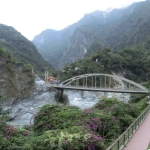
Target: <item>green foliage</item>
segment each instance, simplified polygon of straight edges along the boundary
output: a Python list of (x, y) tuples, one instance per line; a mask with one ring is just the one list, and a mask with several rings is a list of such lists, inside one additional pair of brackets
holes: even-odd
[(12, 57), (10, 55), (6, 50), (6, 49), (0, 47), (0, 55), (4, 57), (10, 57), (8, 58)]
[(34, 122), (34, 127), (33, 125), (34, 131), (38, 134), (43, 135), (44, 132), (50, 130), (50, 134), (53, 131), (64, 130), (68, 131), (74, 126), (87, 131), (87, 133), (91, 133), (95, 135), (96, 136), (102, 136), (105, 140), (106, 144), (112, 141), (118, 137), (121, 133), (125, 131), (128, 126), (133, 122), (135, 118), (137, 118), (141, 111), (146, 108), (147, 104), (143, 107), (138, 107), (142, 104), (145, 103), (144, 101), (140, 102), (135, 105), (135, 103), (127, 104), (123, 102), (116, 99), (110, 98), (112, 99), (104, 98), (98, 102), (94, 107), (86, 110), (81, 110), (75, 107), (60, 106), (52, 105), (47, 105), (43, 107), (40, 111), (35, 117)]
[(145, 95), (143, 94), (131, 94), (130, 99), (129, 103), (130, 102), (131, 103), (135, 103), (140, 102), (144, 97), (145, 99)]
[(4, 96), (1, 92), (0, 94), (0, 115), (1, 115), (3, 107)]
[(14, 70), (11, 63), (8, 63), (6, 66), (6, 67), (9, 72), (10, 73), (14, 73)]
[[(148, 57), (150, 54), (150, 50), (146, 49), (142, 46), (137, 48), (138, 47), (129, 48), (124, 50), (112, 51), (110, 49), (106, 49), (97, 52), (91, 56), (82, 60), (69, 64), (65, 66), (63, 72), (61, 72), (62, 81), (63, 81), (74, 76), (75, 76), (88, 73), (105, 73), (112, 74), (112, 72), (119, 73), (119, 74), (123, 72), (124, 77), (137, 82), (147, 82), (150, 78), (150, 58)], [(79, 70), (75, 70), (75, 67), (79, 68), (77, 69)], [(147, 84), (148, 87), (150, 84)], [(98, 62), (95, 61), (98, 60)]]
[(77, 110), (77, 108), (63, 107), (55, 105), (45, 105), (45, 106), (41, 108), (40, 112), (35, 116), (34, 123), (34, 129), (36, 132), (43, 133), (44, 131), (51, 130), (61, 129), (68, 128), (74, 125), (75, 124), (77, 124), (79, 120), (80, 120), (82, 116), (82, 112), (81, 110)]
[[(50, 150), (66, 150), (70, 149), (74, 150), (85, 149), (89, 149), (93, 147), (94, 147), (95, 150), (103, 150), (103, 145), (102, 147), (103, 141), (103, 139), (102, 138), (96, 139), (89, 133), (84, 129), (82, 130), (79, 128), (81, 127), (73, 126), (71, 128), (67, 129), (60, 130), (60, 129), (50, 131), (46, 131), (43, 135), (38, 138), (40, 139), (36, 139), (33, 144), (34, 144), (33, 147), (35, 146), (36, 147), (32, 149), (34, 150), (35, 149), (41, 150), (41, 149), (45, 150), (49, 149)], [(39, 145), (40, 147), (36, 148), (38, 147), (35, 145)]]
[(99, 102), (95, 104), (94, 108), (96, 108), (100, 110), (102, 110), (107, 107), (110, 107), (114, 105), (119, 103), (120, 104), (124, 103), (123, 104), (125, 103), (122, 102), (117, 100), (119, 99), (113, 98), (109, 98), (103, 97), (101, 101), (100, 99)]
[[(145, 2), (140, 2), (129, 6), (123, 9), (115, 9), (108, 13), (105, 13), (106, 16), (104, 20), (104, 13), (101, 11), (95, 11), (89, 14), (87, 14), (80, 20), (74, 24), (69, 26), (63, 30), (59, 31), (48, 29), (44, 31), (33, 39), (34, 43), (38, 49), (39, 53), (43, 56), (44, 59), (51, 63), (54, 67), (58, 68), (62, 68), (66, 64), (72, 61), (77, 60), (83, 58), (86, 54), (86, 56), (90, 56), (92, 54), (97, 51), (102, 50), (106, 47), (109, 47), (114, 50), (119, 50), (127, 48), (133, 46), (142, 44), (146, 42), (145, 48), (149, 48), (150, 42), (149, 44), (150, 34), (150, 21), (149, 12), (150, 8), (149, 1), (143, 1)], [(41, 42), (44, 36), (44, 40), (41, 44)], [(88, 50), (85, 55), (85, 49)], [(131, 57), (128, 59), (131, 60)]]
[(32, 71), (33, 67), (31, 64), (25, 64), (23, 68), (24, 71)]
[[(40, 111), (37, 115), (34, 120), (34, 131), (38, 132), (38, 134), (41, 134), (45, 131), (44, 135), (48, 135), (46, 134), (48, 133), (50, 139), (46, 140), (46, 141), (51, 144), (46, 146), (48, 146), (53, 145), (55, 150), (60, 148), (64, 149), (68, 148), (77, 149), (92, 147), (92, 145), (96, 149), (101, 148), (102, 150), (102, 143), (103, 139), (93, 131), (89, 129), (89, 125), (87, 125), (85, 118), (90, 115), (88, 115), (81, 110), (75, 107), (63, 107), (52, 105), (45, 105)], [(53, 140), (53, 138), (54, 134), (56, 136)], [(54, 146), (52, 143), (55, 143)], [(44, 143), (42, 142), (40, 141), (40, 143)], [(54, 140), (55, 140), (56, 141), (51, 141)]]
[(7, 150), (15, 150), (19, 149), (26, 150), (31, 150), (31, 145), (33, 137), (34, 139), (32, 132), (28, 130), (22, 129), (17, 129), (10, 125), (2, 124), (1, 120), (0, 122), (0, 129), (1, 127), (0, 138), (1, 143), (0, 145), (0, 149)]
[(84, 110), (80, 110), (79, 108), (72, 106), (67, 106), (47, 105), (43, 106), (40, 110), (35, 117), (33, 126), (25, 126), (20, 129), (15, 128), (11, 125), (7, 125), (5, 121), (0, 119), (0, 139), (1, 143), (0, 145), (0, 149), (7, 150), (14, 150), (18, 149), (27, 150), (48, 150), (46, 149), (53, 150), (69, 150), (67, 149), (77, 150), (81, 149), (82, 150), (92, 149), (99, 150), (103, 150), (122, 133), (129, 126), (145, 107), (139, 107), (139, 105), (146, 102), (142, 100), (136, 103), (127, 104), (112, 98), (111, 99), (103, 98), (92, 108)]
[(0, 90), (6, 98), (5, 100), (14, 99), (21, 99), (27, 97), (32, 91), (34, 83), (34, 75), (32, 74), (32, 70), (33, 66), (29, 64), (24, 65), (23, 63), (20, 63), (16, 61), (13, 59), (5, 48), (0, 46), (0, 80), (1, 87), (0, 85)]
[[(0, 24), (0, 47), (4, 48), (2, 49), (4, 50), (0, 50), (0, 55), (2, 55), (6, 57), (11, 57), (12, 55), (13, 61), (16, 60), (19, 62), (26, 64), (30, 64), (35, 67), (34, 68), (35, 70), (33, 71), (40, 73), (40, 72), (44, 73), (45, 70), (53, 70), (52, 66), (49, 64), (44, 60), (43, 59), (37, 51), (36, 47), (28, 40), (24, 37), (12, 27)], [(8, 52), (10, 53), (7, 53)]]
[(118, 124), (121, 130), (121, 132), (125, 131), (126, 128), (132, 123), (135, 118), (137, 118), (141, 111), (141, 110), (145, 109), (147, 105), (146, 105), (145, 101), (141, 103), (144, 105), (141, 107), (139, 107), (140, 102), (135, 105), (134, 103), (125, 103), (121, 101), (119, 101), (116, 99), (110, 99), (104, 98), (104, 99), (98, 102), (94, 107), (101, 110), (105, 110), (108, 113), (113, 114), (111, 115), (115, 117), (115, 120), (116, 118), (119, 122), (119, 124)]
[(4, 111), (3, 109), (5, 100), (6, 100), (5, 96), (1, 93), (0, 94), (0, 121), (3, 121), (0, 123), (4, 123), (4, 121), (8, 121), (8, 114), (11, 112), (7, 110)]
[[(149, 26), (150, 22), (148, 13), (149, 9), (148, 0), (140, 4), (134, 6), (134, 11), (131, 13), (133, 6), (126, 9), (127, 11), (121, 11), (120, 18), (120, 22), (116, 16), (115, 19), (110, 19), (113, 14), (110, 15), (109, 21), (108, 19), (104, 25), (103, 17), (101, 18), (99, 14), (95, 13), (86, 16), (79, 23), (67, 28), (59, 33), (53, 30), (48, 30), (51, 36), (47, 35), (45, 36), (51, 39), (46, 41), (44, 47), (40, 47), (40, 49), (43, 53), (43, 57), (54, 65), (58, 67), (61, 61), (59, 58), (64, 54), (63, 51), (66, 50), (66, 45), (75, 50), (82, 38), (89, 39), (92, 37), (91, 45), (88, 46), (87, 58), (65, 66), (64, 70), (61, 73), (62, 80), (85, 73), (118, 73), (123, 72), (125, 77), (126, 77), (137, 82), (148, 81), (143, 84), (148, 88), (150, 88), (150, 47)], [(0, 149), (5, 150), (14, 150), (18, 149), (27, 150), (57, 150), (66, 150), (70, 149), (74, 150), (83, 149), (88, 149), (103, 150), (103, 142), (106, 148), (108, 143), (116, 139), (134, 120), (147, 105), (145, 97), (135, 97), (127, 104), (126, 104), (116, 99), (108, 99), (104, 98), (100, 101), (92, 108), (85, 110), (81, 110), (76, 107), (72, 107), (49, 105), (42, 107), (35, 117), (34, 122), (33, 129), (29, 127), (25, 127), (22, 129), (17, 129), (12, 126), (6, 124), (3, 117), (0, 118)], [(19, 33), (12, 28), (4, 25), (0, 25), (0, 58), (1, 62), (0, 71), (7, 71), (9, 79), (7, 85), (12, 88), (8, 90), (14, 97), (15, 89), (14, 82), (20, 74), (20, 82), (23, 82), (25, 78), (28, 84), (23, 89), (20, 93), (22, 93), (29, 89), (30, 91), (30, 85), (33, 85), (34, 81), (33, 77), (29, 72), (34, 68), (41, 72), (52, 69), (38, 54), (33, 44), (32, 44)], [(28, 73), (24, 75), (16, 69), (17, 61), (21, 61), (24, 65), (24, 72)], [(121, 49), (114, 51), (110, 49), (104, 49), (103, 45), (109, 46), (113, 49)], [(140, 43), (141, 45), (128, 48), (126, 47)], [(17, 73), (16, 78), (13, 78), (12, 73), (16, 71)], [(3, 96), (0, 93), (0, 100), (3, 100)], [(49, 42), (52, 43), (49, 52)], [(56, 42), (58, 36), (60, 42)], [(3, 114), (1, 107), (0, 114)], [(93, 52), (97, 52), (95, 54), (91, 55)], [(11, 58), (16, 56), (15, 60)], [(78, 66), (78, 70), (74, 69)], [(60, 98), (57, 94), (56, 97)], [(5, 87), (3, 84), (1, 87)]]

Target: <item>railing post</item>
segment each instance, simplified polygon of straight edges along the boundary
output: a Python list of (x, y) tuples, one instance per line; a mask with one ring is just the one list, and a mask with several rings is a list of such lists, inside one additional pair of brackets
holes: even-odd
[(128, 140), (129, 138), (129, 129), (128, 131)]
[(106, 75), (105, 77), (105, 89), (106, 87)]
[(83, 79), (83, 88), (84, 86), (84, 77)]
[(111, 77), (109, 77), (109, 89), (111, 86)]
[(143, 115), (142, 113), (142, 115), (142, 122), (144, 118)]
[(118, 141), (118, 150), (120, 149), (119, 140)]
[(123, 143), (125, 146), (125, 135), (124, 133), (124, 138)]
[(101, 76), (100, 78), (100, 89), (101, 87)]
[(87, 76), (86, 78), (86, 88), (87, 86)]
[(96, 75), (95, 77), (95, 89), (96, 87)]
[[(115, 150), (119, 150), (120, 148), (122, 149), (129, 140), (131, 136), (129, 135), (133, 135), (133, 134), (137, 129), (137, 124), (138, 126), (139, 122), (141, 123), (143, 122), (145, 117), (148, 115), (150, 108), (150, 106), (148, 106), (144, 111), (128, 128), (123, 134), (119, 136), (117, 140), (109, 146), (106, 150), (114, 150), (115, 147)], [(121, 143), (123, 140), (123, 144)], [(131, 132), (132, 129), (132, 134)]]

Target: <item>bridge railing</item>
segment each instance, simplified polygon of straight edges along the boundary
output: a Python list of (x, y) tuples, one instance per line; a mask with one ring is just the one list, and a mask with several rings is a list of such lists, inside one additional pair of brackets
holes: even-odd
[(85, 74), (77, 76), (75, 76), (62, 82), (61, 84), (62, 86), (71, 87), (83, 87), (87, 88), (104, 89), (115, 89), (130, 90), (143, 91), (144, 93), (148, 93), (148, 90), (144, 87), (141, 85), (130, 80), (124, 78), (120, 76), (113, 75), (107, 74), (101, 74), (95, 73), (93, 74)]
[(136, 120), (131, 124), (123, 134), (119, 136), (117, 140), (109, 146), (106, 150), (122, 150), (127, 143), (134, 133), (138, 128), (142, 122), (143, 122), (146, 117), (150, 112), (150, 105), (149, 105)]

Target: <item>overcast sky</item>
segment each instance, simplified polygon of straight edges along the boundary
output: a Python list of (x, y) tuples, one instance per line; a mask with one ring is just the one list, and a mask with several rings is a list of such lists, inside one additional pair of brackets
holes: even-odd
[(36, 35), (40, 34), (43, 30), (47, 29), (51, 29), (60, 30), (76, 22), (81, 19), (84, 15), (85, 13), (89, 13), (94, 11), (97, 10), (105, 10), (109, 8), (119, 8), (124, 7), (134, 2), (143, 1), (145, 0), (0, 0), (0, 23), (5, 25), (12, 26), (24, 36), (30, 40), (32, 40)]

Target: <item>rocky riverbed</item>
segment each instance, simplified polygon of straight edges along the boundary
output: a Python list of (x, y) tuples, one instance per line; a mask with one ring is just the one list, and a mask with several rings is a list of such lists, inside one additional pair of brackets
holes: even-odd
[[(12, 125), (19, 126), (28, 125), (33, 123), (34, 115), (38, 112), (40, 108), (46, 104), (56, 104), (56, 102), (54, 98), (55, 91), (49, 91), (45, 85), (45, 82), (38, 77), (36, 77), (35, 82), (35, 89), (33, 94), (28, 98), (20, 101), (20, 102), (13, 105), (8, 105), (3, 109), (8, 110), (8, 109), (11, 111), (10, 116), (10, 120), (8, 123)], [(109, 97), (116, 97), (121, 100), (126, 101), (127, 101), (131, 98), (130, 97), (128, 94), (112, 93), (97, 92), (81, 91), (73, 91), (75, 90), (69, 91), (70, 90), (63, 92), (68, 96), (69, 102), (70, 103), (67, 105), (72, 105), (80, 107), (81, 109), (85, 109), (91, 107), (100, 99), (104, 96)]]

